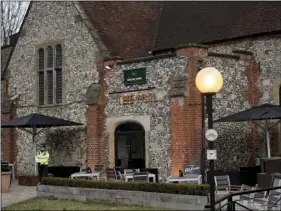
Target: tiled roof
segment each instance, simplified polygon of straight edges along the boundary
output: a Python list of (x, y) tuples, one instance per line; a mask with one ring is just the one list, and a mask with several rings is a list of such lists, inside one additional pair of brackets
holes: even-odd
[(95, 1), (91, 2), (80, 2), (86, 13), (105, 45), (110, 51), (112, 56), (119, 56), (128, 59), (149, 55), (148, 51), (173, 48), (190, 43), (207, 43), (224, 40), (281, 30), (281, 2), (267, 2), (269, 1), (249, 2), (244, 1), (238, 2), (221, 1), (213, 2), (209, 1), (199, 2), (190, 1), (182, 2), (171, 1), (155, 2), (108, 2)]
[(155, 34), (155, 25), (159, 18), (161, 6), (161, 2), (150, 2), (128, 1), (119, 2), (117, 1), (83, 1), (79, 2), (89, 19), (92, 23), (104, 44), (112, 56), (118, 56), (122, 58), (128, 59), (140, 57), (148, 55), (148, 52), (151, 48), (152, 38)]
[(159, 25), (154, 45), (154, 50), (161, 49), (167, 49), (190, 43), (207, 43), (257, 34), (272, 32), (281, 30), (281, 2), (258, 1), (256, 2), (236, 1), (238, 2), (218, 1), (214, 2), (210, 1), (198, 2), (189, 1), (183, 2), (178, 2), (168, 1), (163, 3), (162, 13), (159, 21)]

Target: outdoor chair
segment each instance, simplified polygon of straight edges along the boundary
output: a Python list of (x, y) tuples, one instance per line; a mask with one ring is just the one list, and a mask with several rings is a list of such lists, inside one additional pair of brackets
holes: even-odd
[(119, 180), (124, 180), (124, 179), (120, 171), (117, 171), (117, 176)]
[(97, 164), (99, 165), (95, 165), (93, 173), (94, 172), (99, 172), (100, 174), (100, 179), (104, 180), (105, 179), (106, 179), (105, 173), (105, 169), (104, 165), (103, 165)]
[(133, 173), (133, 181), (140, 182), (149, 182), (148, 172), (137, 172)]
[[(249, 203), (248, 204), (251, 209), (256, 210), (262, 210), (263, 207), (266, 201), (267, 191), (263, 191), (261, 192), (257, 192), (253, 193), (253, 199), (249, 201)], [(254, 190), (256, 190), (260, 189), (256, 184), (256, 189)]]
[[(281, 174), (279, 173), (275, 173), (271, 175), (273, 176), (273, 177), (272, 186), (273, 187), (277, 187), (281, 186)], [(281, 192), (281, 190), (277, 190), (280, 192)]]
[[(239, 196), (238, 202), (244, 205), (248, 206), (248, 204), (252, 202), (254, 196), (253, 192), (252, 194), (244, 194)], [(240, 192), (247, 191), (251, 191), (256, 189), (256, 186), (254, 186), (254, 187), (243, 184), (242, 185), (240, 191)]]
[(239, 191), (240, 188), (241, 190), (241, 186), (235, 185), (231, 185), (231, 184), (230, 180), (229, 175), (224, 175), (220, 176), (214, 176), (215, 184), (215, 191), (217, 195), (219, 190), (230, 192), (235, 191)]
[(117, 176), (116, 171), (114, 168), (106, 168), (105, 173), (106, 171), (106, 180), (117, 180)]
[(268, 196), (265, 200), (265, 202), (263, 206), (263, 210), (278, 210), (280, 211), (281, 209), (281, 193), (277, 190), (273, 190), (269, 192)]

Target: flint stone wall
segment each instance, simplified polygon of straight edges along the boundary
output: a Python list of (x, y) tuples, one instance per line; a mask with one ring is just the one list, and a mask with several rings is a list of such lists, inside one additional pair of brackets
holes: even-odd
[[(176, 75), (186, 77), (185, 69), (187, 62), (187, 57), (172, 57), (170, 58), (165, 58), (127, 64), (120, 64), (114, 69), (110, 71), (106, 80), (108, 87), (108, 93), (107, 95), (108, 103), (106, 107), (106, 117), (137, 116), (141, 116), (146, 115), (150, 116), (150, 131), (147, 131), (148, 135), (148, 143), (149, 163), (149, 168), (158, 168), (159, 176), (160, 180), (169, 177), (171, 170), (171, 158), (169, 153), (170, 149), (171, 136), (170, 131), (170, 103), (169, 92), (172, 88), (172, 85), (169, 80)], [(134, 90), (139, 91), (152, 87), (156, 87), (150, 90), (156, 94), (156, 102), (135, 103), (130, 105), (118, 104), (118, 98), (119, 94), (113, 94), (117, 92), (124, 92)], [(147, 68), (147, 83), (141, 85), (125, 86), (123, 81), (124, 79), (123, 70), (136, 69), (138, 68)], [(107, 140), (109, 143), (109, 133), (107, 136)]]
[[(235, 55), (232, 51), (236, 49), (252, 52), (255, 60), (260, 63), (260, 67), (257, 73), (259, 76), (257, 81), (255, 84), (261, 93), (261, 97), (258, 104), (269, 103), (273, 103), (274, 96), (273, 95), (273, 84), (276, 79), (280, 79), (281, 53), (281, 36), (274, 37), (264, 37), (249, 39), (233, 44), (214, 47), (210, 48), (208, 52), (213, 52), (217, 53)], [(208, 57), (204, 59), (203, 66), (205, 67), (210, 66), (215, 67), (222, 73), (224, 80), (224, 85), (221, 91), (216, 95), (213, 106), (214, 108), (214, 120), (218, 119), (223, 117), (246, 109), (251, 107), (245, 96), (245, 91), (249, 88), (247, 79), (245, 74), (247, 62), (245, 61), (222, 57)], [(227, 170), (237, 170), (242, 166), (247, 166), (251, 155), (247, 145), (247, 138), (251, 131), (249, 124), (245, 122), (240, 122), (238, 123), (215, 123), (214, 128), (219, 132), (219, 137), (216, 144), (218, 160), (216, 162), (216, 168)], [(255, 152), (255, 157), (266, 156), (265, 138), (265, 134), (263, 131), (259, 131), (260, 137), (262, 140), (262, 147)], [(272, 129), (271, 138), (271, 149), (273, 155), (278, 155), (277, 148), (278, 144), (274, 142), (275, 138)], [(261, 126), (265, 125), (260, 121)]]
[(208, 201), (207, 200), (207, 196), (199, 196), (189, 195), (175, 194), (157, 193), (137, 191), (114, 190), (102, 189), (93, 189), (87, 188), (69, 187), (55, 186), (41, 185), (37, 185), (37, 196), (41, 197), (45, 197), (52, 196), (56, 198), (63, 199), (68, 199), (83, 201), (90, 201), (104, 203), (109, 203), (125, 205), (134, 206), (153, 207), (170, 209), (183, 210), (203, 210)]
[[(15, 94), (20, 93), (17, 111), (17, 117), (23, 116), (35, 112), (79, 122), (86, 125), (86, 108), (85, 97), (86, 91), (90, 84), (98, 82), (98, 75), (95, 64), (95, 52), (97, 48), (94, 41), (83, 22), (78, 22), (74, 20), (78, 13), (73, 2), (44, 2), (33, 2), (19, 39), (9, 65), (10, 75), (9, 92), (12, 96)], [(63, 43), (63, 77), (65, 102), (61, 105), (52, 107), (38, 108), (35, 103), (35, 92), (36, 60), (37, 46), (50, 41), (59, 41)], [(37, 136), (37, 148), (40, 142), (46, 142), (48, 148), (50, 153), (50, 166), (64, 165), (69, 166), (75, 166), (85, 162), (86, 156), (86, 145), (85, 127), (68, 127), (48, 129)], [(19, 175), (30, 175), (34, 173), (34, 162), (35, 150), (31, 135), (18, 129), (17, 144), (18, 151), (17, 160), (17, 170)]]

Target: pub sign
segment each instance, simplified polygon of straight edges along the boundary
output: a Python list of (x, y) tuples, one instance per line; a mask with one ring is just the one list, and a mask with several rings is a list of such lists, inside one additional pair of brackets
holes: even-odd
[(140, 69), (136, 69), (124, 70), (124, 81), (125, 85), (130, 85), (141, 84), (145, 84), (146, 82), (146, 68), (138, 68)]

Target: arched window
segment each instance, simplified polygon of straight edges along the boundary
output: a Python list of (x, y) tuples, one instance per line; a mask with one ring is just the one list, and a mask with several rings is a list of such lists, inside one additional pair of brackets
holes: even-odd
[(50, 45), (47, 49), (47, 94), (47, 103), (49, 104), (53, 104), (53, 49)]
[(41, 48), (38, 53), (39, 53), (39, 72), (38, 76), (39, 84), (39, 105), (44, 105), (44, 91), (45, 93), (44, 88), (44, 50)]
[(61, 45), (57, 45), (56, 48), (56, 103), (58, 104), (62, 103), (62, 49)]
[(38, 95), (39, 105), (43, 105), (48, 104), (48, 105), (57, 104), (62, 104), (62, 49), (61, 45), (53, 45), (55, 46), (49, 45), (46, 49), (40, 48), (38, 52), (39, 59), (38, 64), (39, 69), (38, 80), (38, 90), (39, 88)]

